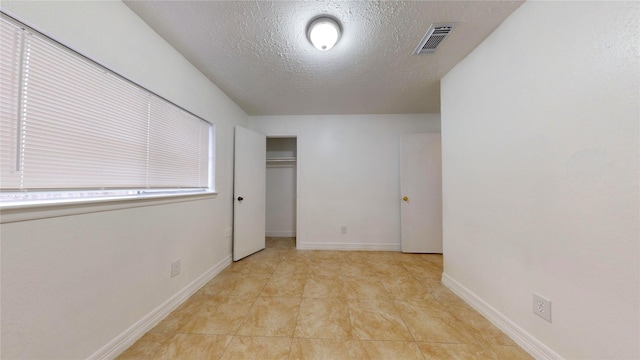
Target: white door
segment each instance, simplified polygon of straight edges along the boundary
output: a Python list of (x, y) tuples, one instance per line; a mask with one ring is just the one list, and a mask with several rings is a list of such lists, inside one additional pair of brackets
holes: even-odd
[(233, 260), (236, 261), (241, 259), (265, 248), (265, 213), (266, 153), (266, 139), (265, 135), (236, 125), (235, 130), (234, 186), (234, 219), (233, 242)]
[(439, 133), (430, 133), (426, 134), (411, 134), (403, 135), (401, 142), (401, 240), (402, 252), (419, 253), (442, 253), (442, 192), (441, 169), (441, 141)]

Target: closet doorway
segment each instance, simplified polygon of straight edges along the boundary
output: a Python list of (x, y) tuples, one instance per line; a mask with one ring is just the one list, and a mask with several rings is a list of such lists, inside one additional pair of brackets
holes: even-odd
[(297, 137), (268, 136), (266, 140), (266, 197), (265, 228), (267, 247), (295, 247), (297, 234), (297, 157)]

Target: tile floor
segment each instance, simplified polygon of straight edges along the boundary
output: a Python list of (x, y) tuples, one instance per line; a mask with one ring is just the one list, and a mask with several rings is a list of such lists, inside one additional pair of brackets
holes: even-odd
[(267, 238), (267, 248), (228, 267), (121, 355), (118, 359), (356, 359), (515, 359), (531, 359), (531, 357), (500, 331), (440, 283), (443, 259), (441, 255), (404, 254), (395, 252), (329, 251), (297, 251), (294, 238)]

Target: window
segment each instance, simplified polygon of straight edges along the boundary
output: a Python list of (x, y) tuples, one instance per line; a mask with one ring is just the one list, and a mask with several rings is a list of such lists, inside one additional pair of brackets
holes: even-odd
[(40, 34), (2, 16), (0, 27), (0, 88), (2, 101), (0, 105), (0, 185), (2, 205), (63, 201), (88, 198), (198, 193), (211, 191), (211, 175), (213, 126), (205, 121)]

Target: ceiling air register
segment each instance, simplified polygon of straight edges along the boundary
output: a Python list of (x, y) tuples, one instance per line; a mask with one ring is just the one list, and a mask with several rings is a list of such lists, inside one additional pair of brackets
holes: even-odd
[(453, 29), (456, 23), (439, 23), (437, 24), (432, 24), (428, 29), (426, 34), (416, 49), (414, 53), (418, 55), (425, 54), (434, 53), (439, 45), (448, 35)]

